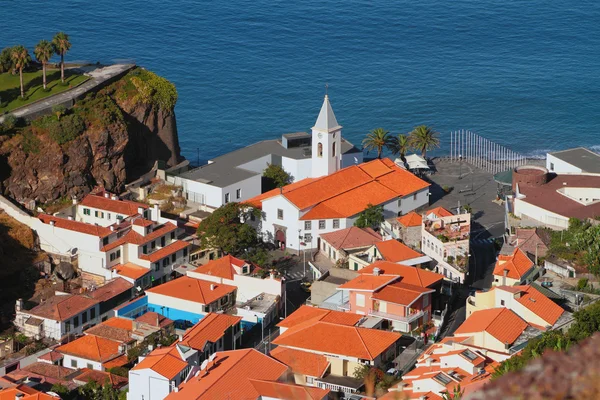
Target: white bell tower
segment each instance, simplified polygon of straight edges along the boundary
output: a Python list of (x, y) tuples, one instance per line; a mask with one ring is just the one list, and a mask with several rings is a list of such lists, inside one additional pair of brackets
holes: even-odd
[(339, 170), (341, 163), (341, 132), (342, 126), (339, 125), (334, 114), (327, 93), (326, 95), (317, 120), (312, 130), (312, 177), (318, 177), (328, 175)]

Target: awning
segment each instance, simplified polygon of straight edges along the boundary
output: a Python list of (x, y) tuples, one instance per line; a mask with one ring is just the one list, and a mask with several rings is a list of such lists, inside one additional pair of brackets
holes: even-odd
[(512, 186), (512, 172), (513, 174), (512, 168), (508, 170), (497, 173), (493, 176), (494, 181), (502, 185), (508, 186)]
[(410, 155), (405, 157), (406, 159), (406, 163), (408, 164), (408, 168), (412, 170), (413, 169), (429, 169), (429, 167), (426, 160), (420, 156), (416, 154), (412, 154)]

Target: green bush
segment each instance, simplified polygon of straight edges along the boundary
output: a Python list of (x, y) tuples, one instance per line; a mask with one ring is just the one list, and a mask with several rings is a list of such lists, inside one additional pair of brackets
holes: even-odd
[(146, 104), (153, 104), (171, 112), (174, 108), (178, 98), (177, 90), (173, 84), (166, 79), (146, 70), (140, 69), (130, 74), (129, 79), (131, 83), (135, 86), (137, 92), (136, 99)]
[(9, 131), (13, 129), (17, 126), (18, 120), (13, 114), (8, 114), (4, 117), (3, 126), (4, 130)]
[(586, 287), (588, 286), (589, 279), (587, 278), (581, 278), (583, 279), (579, 279), (577, 285), (577, 290), (580, 291)]
[(85, 129), (85, 124), (82, 118), (77, 113), (63, 117), (60, 121), (56, 121), (56, 123), (49, 126), (49, 136), (60, 145), (70, 142), (79, 136)]
[(23, 149), (27, 154), (34, 153), (39, 153), (41, 145), (41, 140), (29, 129), (25, 129), (22, 134), (23, 139), (21, 144)]

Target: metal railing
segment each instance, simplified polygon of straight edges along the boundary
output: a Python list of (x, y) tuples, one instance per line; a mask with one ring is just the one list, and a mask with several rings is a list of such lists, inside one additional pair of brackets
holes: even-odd
[(374, 310), (369, 310), (369, 315), (371, 315), (395, 321), (402, 322), (407, 324), (416, 320), (424, 315), (424, 311), (419, 311), (415, 313), (403, 317), (398, 315)]

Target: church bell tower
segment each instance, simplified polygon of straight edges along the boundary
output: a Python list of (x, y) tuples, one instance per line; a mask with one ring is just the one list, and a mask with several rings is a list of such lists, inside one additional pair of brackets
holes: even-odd
[(334, 114), (327, 94), (326, 94), (318, 117), (315, 124), (312, 129), (312, 177), (318, 177), (328, 175), (339, 170), (341, 163), (341, 132), (342, 126), (339, 125)]

